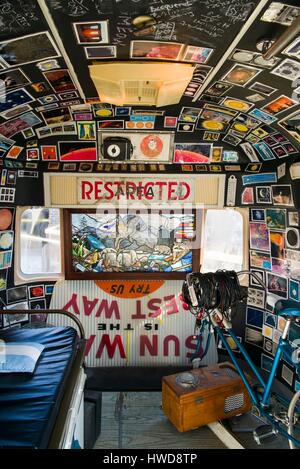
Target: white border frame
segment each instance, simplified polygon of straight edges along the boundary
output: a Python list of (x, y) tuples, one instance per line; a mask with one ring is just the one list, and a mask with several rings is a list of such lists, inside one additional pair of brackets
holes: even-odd
[[(104, 60), (108, 60), (113, 59), (117, 57), (117, 47), (118, 46), (106, 44), (108, 45), (103, 45), (97, 46), (99, 45), (91, 46), (85, 46), (84, 49), (85, 55), (87, 60), (97, 60), (99, 59)], [(109, 47), (112, 48), (112, 51), (114, 55), (110, 56), (101, 56), (101, 55), (94, 57), (89, 57), (88, 54), (88, 49), (93, 48), (101, 49)]]
[(44, 31), (36, 33), (35, 33), (23, 36), (5, 41), (0, 41), (0, 45), (18, 41), (30, 37), (41, 35), (46, 35), (53, 48), (56, 52), (56, 55), (49, 56), (35, 60), (29, 61), (11, 65), (2, 58), (2, 63), (4, 63), (5, 64), (7, 68), (19, 67), (27, 64), (34, 63), (51, 59), (61, 57), (61, 54), (58, 48), (52, 38), (49, 32), (50, 31)]
[[(131, 41), (130, 42), (130, 58), (134, 60), (139, 60), (166, 61), (170, 61), (174, 62), (179, 61), (181, 56), (182, 56), (182, 52), (185, 45), (184, 43), (175, 42), (171, 42), (155, 40), (133, 40)], [(133, 52), (135, 43), (141, 43), (141, 42), (145, 43), (160, 44), (172, 45), (176, 45), (180, 46), (177, 56), (175, 59), (173, 59), (165, 57), (155, 58), (157, 57), (137, 57), (133, 56)]]
[[(94, 21), (74, 22), (72, 24), (73, 29), (76, 39), (78, 45), (82, 45), (101, 44), (108, 44), (109, 42), (109, 21), (107, 20), (103, 20), (99, 21)], [(77, 27), (77, 25), (82, 25), (84, 24), (100, 24), (101, 26), (101, 33), (105, 33), (101, 35), (103, 35), (103, 39), (101, 41), (89, 42), (81, 42), (80, 39)]]

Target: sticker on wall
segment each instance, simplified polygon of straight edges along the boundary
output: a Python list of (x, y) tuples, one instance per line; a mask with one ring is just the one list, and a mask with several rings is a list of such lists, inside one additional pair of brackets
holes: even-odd
[(175, 144), (174, 157), (174, 163), (209, 163), (210, 161), (212, 146), (211, 144), (204, 144), (182, 143)]
[(274, 359), (264, 354), (262, 354), (261, 357), (261, 368), (266, 371), (269, 372), (271, 372), (273, 365), (273, 364)]
[(177, 126), (177, 117), (165, 116), (164, 119), (164, 127), (169, 128), (173, 128)]
[(300, 142), (300, 132), (299, 127), (300, 111), (296, 111), (296, 112), (292, 114), (287, 116), (283, 119), (278, 122), (278, 125), (285, 129), (287, 132), (299, 142)]
[(293, 383), (293, 380), (294, 372), (284, 364), (282, 366), (282, 371), (281, 375), (284, 381), (288, 383), (291, 387)]
[(264, 59), (263, 55), (257, 52), (250, 51), (241, 49), (236, 49), (229, 58), (229, 60), (230, 60), (241, 63), (245, 63), (251, 65), (255, 65), (261, 67), (270, 69), (274, 67), (279, 61), (280, 59), (277, 57), (272, 57), (269, 59)]
[(184, 45), (179, 43), (170, 42), (148, 41), (131, 41), (130, 46), (130, 57), (134, 59), (147, 59), (154, 60), (152, 59), (167, 60), (178, 60)]
[(251, 329), (253, 328), (246, 327), (245, 330), (245, 342), (248, 344), (261, 348), (263, 347), (263, 336), (261, 331), (256, 329)]
[(232, 85), (220, 81), (216, 82), (205, 92), (213, 96), (221, 96), (223, 95), (232, 88)]
[(77, 124), (78, 139), (80, 140), (84, 140), (88, 141), (92, 140), (96, 140), (96, 125), (95, 121), (78, 121)]
[(270, 73), (281, 77), (292, 81), (296, 80), (300, 75), (300, 63), (294, 60), (290, 59), (285, 59), (285, 60), (281, 62), (278, 66), (273, 69)]
[(272, 196), (274, 205), (292, 206), (294, 205), (293, 201), (292, 190), (291, 185), (272, 185)]
[(117, 51), (116, 46), (112, 45), (108, 45), (106, 46), (94, 46), (84, 47), (85, 54), (87, 59), (89, 60), (98, 59), (111, 59), (116, 57), (117, 55)]
[(249, 103), (249, 102), (231, 97), (227, 97), (222, 101), (222, 105), (229, 108), (230, 109), (232, 109), (243, 112), (246, 112), (253, 107), (253, 103)]
[(300, 14), (300, 9), (294, 6), (288, 5), (278, 2), (272, 2), (265, 11), (260, 19), (266, 22), (273, 22), (278, 23), (285, 26), (290, 26), (293, 22)]
[(262, 330), (264, 318), (264, 311), (256, 308), (248, 307), (247, 306), (246, 315), (246, 325), (249, 326)]
[(289, 279), (289, 298), (292, 300), (296, 301), (300, 301), (300, 286), (299, 282)]
[(292, 108), (298, 104), (298, 101), (292, 99), (284, 95), (282, 95), (277, 98), (266, 105), (262, 108), (262, 111), (272, 115), (276, 115), (286, 111)]
[(292, 249), (299, 249), (300, 245), (300, 237), (299, 230), (298, 228), (290, 227), (286, 229), (286, 247)]
[(287, 298), (287, 279), (282, 277), (280, 277), (272, 273), (268, 272), (267, 273), (267, 287), (269, 292), (283, 298)]
[(119, 120), (116, 119), (112, 120), (101, 120), (97, 122), (98, 130), (107, 129), (124, 129), (124, 120)]
[(250, 253), (250, 264), (252, 267), (256, 267), (262, 269), (271, 270), (271, 257), (269, 253), (251, 250)]
[(58, 141), (59, 154), (59, 158), (61, 162), (97, 161), (97, 151), (96, 142), (71, 141)]
[(266, 212), (266, 221), (268, 229), (285, 230), (286, 226), (286, 210), (284, 209), (268, 209), (267, 207)]
[(289, 212), (288, 215), (288, 222), (289, 226), (299, 226), (299, 212)]
[(109, 42), (108, 29), (108, 21), (83, 22), (79, 22), (73, 23), (73, 27), (78, 44), (100, 44)]
[(269, 96), (274, 93), (277, 89), (268, 85), (258, 82), (256, 82), (250, 86), (249, 85), (249, 89), (253, 90), (266, 96)]
[(15, 38), (7, 41), (0, 42), (1, 54), (3, 60), (7, 67), (12, 67), (18, 65), (22, 65), (39, 61), (45, 59), (55, 58), (61, 56), (51, 36), (48, 31)]
[(259, 74), (262, 70), (258, 68), (253, 67), (244, 65), (236, 64), (222, 77), (222, 81), (229, 82), (230, 84), (244, 87)]
[(248, 288), (248, 290), (247, 305), (259, 308), (264, 309), (265, 301), (265, 291), (263, 290), (256, 289), (252, 288)]
[(182, 60), (184, 61), (202, 63), (206, 63), (208, 60), (214, 49), (206, 47), (191, 46), (187, 46), (185, 50), (184, 55)]

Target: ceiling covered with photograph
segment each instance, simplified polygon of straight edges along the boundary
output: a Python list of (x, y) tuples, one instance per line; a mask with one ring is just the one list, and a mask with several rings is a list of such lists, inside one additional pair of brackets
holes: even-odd
[(194, 165), (193, 169), (200, 172), (208, 168), (222, 171), (227, 164), (245, 165), (251, 163), (279, 164), (287, 158), (291, 160), (297, 157), (300, 147), (300, 8), (296, 0), (287, 4), (265, 0), (179, 0), (175, 2), (168, 0), (28, 0), (0, 1), (0, 162), (9, 168), (41, 168), (45, 170), (86, 171), (102, 170), (104, 164), (121, 163), (138, 163), (140, 172), (151, 170), (149, 165), (162, 164), (161, 169), (182, 172), (182, 165)]

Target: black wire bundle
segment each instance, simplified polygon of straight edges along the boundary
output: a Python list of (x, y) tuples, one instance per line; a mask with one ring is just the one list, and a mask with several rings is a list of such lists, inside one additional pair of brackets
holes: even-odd
[[(188, 304), (191, 310), (200, 309), (208, 311), (218, 308), (222, 314), (226, 314), (227, 309), (228, 310), (244, 299), (244, 294), (237, 275), (235, 271), (219, 270), (213, 273), (192, 273), (189, 277), (189, 283), (185, 281), (182, 288), (183, 301)], [(189, 291), (189, 285), (192, 285), (197, 299), (198, 305), (195, 307)]]

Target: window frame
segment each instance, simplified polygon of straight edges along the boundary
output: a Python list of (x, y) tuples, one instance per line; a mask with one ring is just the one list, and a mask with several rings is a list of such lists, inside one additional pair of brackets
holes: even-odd
[[(63, 209), (64, 239), (64, 255), (65, 277), (66, 280), (113, 280), (122, 279), (133, 280), (137, 279), (146, 280), (151, 280), (155, 279), (164, 280), (185, 280), (187, 273), (185, 272), (147, 272), (143, 271), (121, 272), (74, 272), (72, 265), (72, 258), (68, 254), (70, 251), (72, 243), (71, 216), (72, 213), (96, 213), (96, 209), (86, 209)], [(199, 243), (199, 247), (192, 249), (192, 271), (199, 271), (200, 266), (201, 246)], [(196, 209), (192, 209), (192, 211), (195, 215), (195, 230), (197, 230), (197, 216)], [(122, 212), (122, 209), (116, 211)], [(173, 212), (176, 212), (175, 207)], [(109, 209), (103, 209), (103, 211), (107, 210)]]
[(49, 207), (26, 206), (16, 207), (15, 220), (15, 238), (14, 261), (13, 263), (14, 267), (14, 284), (19, 285), (26, 284), (30, 282), (49, 281), (58, 281), (64, 279), (64, 257), (63, 228), (64, 226), (62, 216), (62, 210), (58, 208), (50, 207), (48, 209), (58, 209), (60, 213), (60, 232), (61, 264), (61, 273), (45, 274), (27, 274), (21, 271), (21, 221), (23, 213), (27, 210), (41, 208), (47, 208)]
[[(204, 218), (202, 226), (201, 241), (201, 246), (200, 269), (200, 273), (202, 270), (204, 255), (204, 245), (205, 233), (206, 219), (208, 210), (227, 210), (225, 211), (232, 210), (237, 211), (242, 216), (243, 228), (243, 240), (242, 244), (243, 248), (243, 261), (242, 270), (249, 270), (249, 207), (225, 207), (221, 208), (209, 208), (204, 210)], [(239, 277), (240, 284), (243, 286), (249, 286), (249, 276), (245, 274)]]

